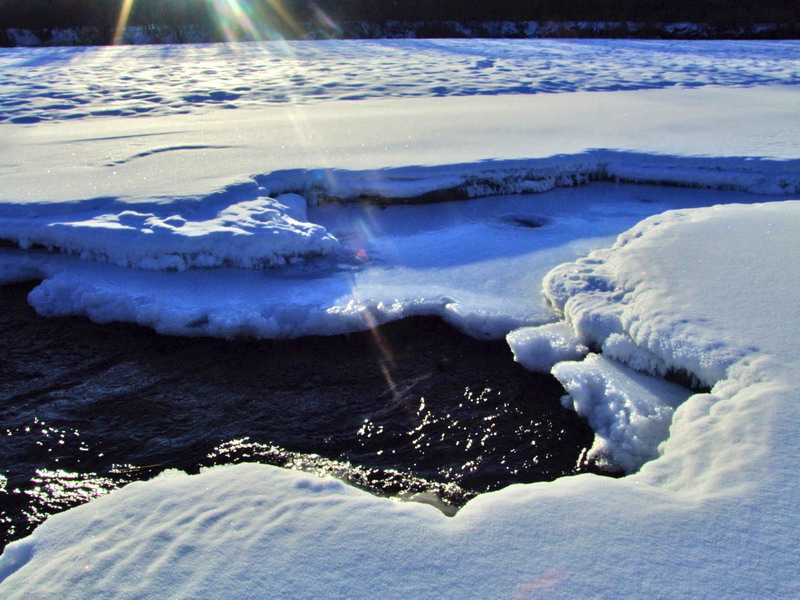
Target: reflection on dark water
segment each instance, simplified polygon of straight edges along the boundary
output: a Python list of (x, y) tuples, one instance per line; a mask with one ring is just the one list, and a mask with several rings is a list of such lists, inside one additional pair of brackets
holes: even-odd
[(49, 515), (90, 500), (136, 479), (147, 479), (170, 467), (196, 473), (202, 466), (253, 461), (336, 476), (375, 493), (402, 497), (437, 498), (450, 513), (476, 494), (515, 483), (549, 480), (590, 467), (578, 464), (582, 451), (592, 443), (593, 433), (583, 421), (559, 404), (564, 389), (550, 376), (529, 373), (515, 363), (505, 341), (481, 342), (462, 335), (435, 318), (415, 318), (389, 324), (368, 333), (281, 341), (191, 339), (160, 336), (144, 328), (122, 324), (99, 326), (79, 318), (43, 319), (34, 314), (25, 301), (30, 285), (0, 286), (0, 341), (4, 350), (0, 359), (0, 545), (23, 536)]

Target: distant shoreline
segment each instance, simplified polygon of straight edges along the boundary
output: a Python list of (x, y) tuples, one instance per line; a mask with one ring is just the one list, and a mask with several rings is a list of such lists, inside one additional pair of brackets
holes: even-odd
[[(800, 39), (800, 22), (788, 23), (766, 23), (738, 26), (725, 26), (689, 22), (660, 23), (601, 21), (354, 21), (341, 24), (334, 29), (319, 29), (309, 28), (304, 37), (284, 38), (276, 34), (274, 38), (258, 39), (237, 39), (236, 41), (273, 41), (285, 39), (471, 39), (491, 38), (498, 39), (542, 39), (565, 38), (711, 40), (719, 39), (756, 40), (783, 40)], [(57, 28), (44, 27), (35, 29), (17, 28), (0, 29), (0, 47), (41, 47), (111, 45), (114, 33), (99, 27), (71, 27)], [(119, 42), (124, 45), (206, 43), (223, 42), (214, 31), (197, 25), (127, 26)]]

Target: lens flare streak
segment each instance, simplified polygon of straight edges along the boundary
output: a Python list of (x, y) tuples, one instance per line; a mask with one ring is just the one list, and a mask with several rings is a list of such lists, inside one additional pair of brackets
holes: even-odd
[(258, 3), (248, 0), (212, 0), (211, 5), (222, 36), (227, 41), (249, 41), (282, 40), (288, 37), (297, 39), (304, 37), (304, 29), (302, 25), (281, 0), (268, 0)]
[(112, 41), (113, 45), (118, 45), (120, 44), (126, 28), (134, 2), (134, 0), (124, 0), (122, 5)]

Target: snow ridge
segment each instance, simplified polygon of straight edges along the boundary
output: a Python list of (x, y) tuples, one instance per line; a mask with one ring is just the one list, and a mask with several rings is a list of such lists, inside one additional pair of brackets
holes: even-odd
[(300, 196), (285, 194), (275, 199), (265, 198), (236, 203), (224, 208), (211, 218), (193, 221), (173, 211), (166, 216), (126, 209), (116, 214), (102, 212), (91, 217), (66, 220), (55, 218), (8, 218), (0, 221), (0, 235), (15, 242), (23, 249), (40, 246), (89, 259), (138, 269), (183, 271), (188, 268), (204, 268), (226, 266), (245, 268), (261, 268), (295, 264), (308, 258), (327, 255), (339, 249), (338, 241), (322, 227), (307, 222), (305, 201)]

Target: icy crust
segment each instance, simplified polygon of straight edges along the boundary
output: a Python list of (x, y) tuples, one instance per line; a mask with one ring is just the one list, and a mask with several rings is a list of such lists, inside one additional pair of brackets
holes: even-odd
[(674, 409), (686, 400), (690, 393), (687, 389), (647, 374), (660, 372), (662, 364), (657, 357), (637, 348), (628, 340), (628, 352), (624, 355), (610, 350), (614, 340), (618, 343), (622, 336), (613, 333), (602, 354), (589, 353), (587, 339), (581, 340), (567, 323), (561, 321), (545, 325), (521, 328), (510, 332), (506, 337), (515, 359), (527, 369), (552, 373), (561, 383), (567, 392), (561, 402), (587, 419), (595, 434), (595, 442), (583, 458), (604, 468), (631, 473), (638, 471), (641, 466), (659, 455), (659, 445), (667, 439)]
[(557, 363), (564, 361), (579, 360), (588, 354), (588, 348), (578, 340), (569, 326), (562, 322), (558, 322), (536, 327), (529, 327), (519, 328), (511, 332), (505, 337), (514, 355), (514, 359), (527, 369), (534, 371), (547, 372)]
[[(232, 273), (221, 273), (222, 277), (214, 280), (194, 278), (176, 283), (168, 279), (136, 279), (115, 273), (91, 272), (70, 269), (48, 277), (29, 294), (29, 301), (39, 314), (49, 317), (83, 314), (98, 323), (131, 322), (149, 327), (162, 334), (185, 336), (208, 336), (224, 338), (292, 338), (313, 335), (334, 335), (366, 330), (387, 322), (411, 316), (438, 316), (478, 338), (498, 338), (506, 331), (522, 324), (525, 320), (501, 314), (488, 314), (462, 307), (453, 299), (434, 295), (402, 296), (394, 288), (365, 297), (346, 298), (339, 304), (329, 289), (340, 290), (347, 281), (340, 278), (318, 289), (302, 290), (302, 284), (285, 286), (281, 281), (268, 280), (258, 285), (251, 277), (240, 283)], [(243, 298), (238, 289), (244, 289), (248, 295), (261, 294), (260, 298)]]
[(298, 195), (284, 194), (275, 199), (265, 198), (235, 203), (224, 208), (208, 218), (188, 218), (172, 211), (167, 216), (130, 210), (87, 217), (13, 218), (0, 219), (0, 237), (15, 242), (24, 250), (36, 246), (78, 255), (82, 258), (147, 270), (184, 270), (188, 268), (229, 266), (243, 268), (260, 268), (293, 264), (306, 258), (327, 255), (339, 249), (339, 242), (321, 226), (307, 222), (305, 201)]
[(552, 373), (562, 383), (568, 394), (563, 400), (564, 405), (586, 418), (595, 432), (595, 441), (585, 457), (598, 464), (630, 473), (637, 471), (644, 463), (658, 457), (658, 445), (667, 439), (674, 409), (689, 397), (690, 392), (684, 388), (632, 370), (601, 355), (591, 354), (581, 362), (560, 362), (553, 367)]

